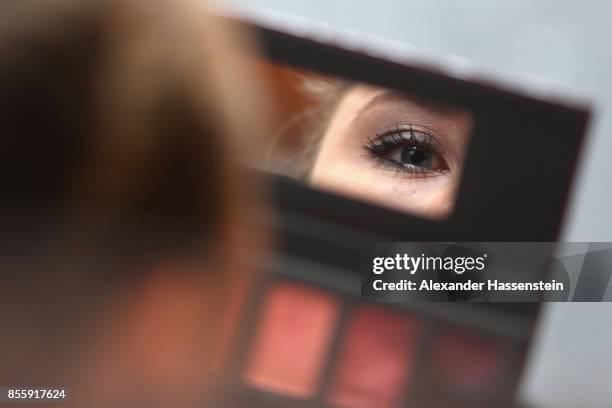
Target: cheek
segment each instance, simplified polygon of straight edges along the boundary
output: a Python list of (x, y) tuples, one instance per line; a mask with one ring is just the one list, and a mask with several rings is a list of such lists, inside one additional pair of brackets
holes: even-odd
[(351, 161), (329, 161), (322, 157), (317, 162), (312, 172), (311, 181), (313, 186), (366, 201), (428, 218), (442, 218), (449, 215), (452, 210), (456, 187), (456, 183), (451, 175), (442, 175), (429, 178), (411, 178), (377, 166), (366, 158), (361, 158), (363, 162), (359, 163)]
[(389, 184), (388, 188), (391, 192), (386, 199), (379, 201), (380, 204), (427, 218), (436, 219), (440, 219), (449, 216), (452, 211), (453, 207), (456, 188), (449, 176), (438, 176), (428, 180), (414, 180), (406, 179), (390, 180), (383, 185)]

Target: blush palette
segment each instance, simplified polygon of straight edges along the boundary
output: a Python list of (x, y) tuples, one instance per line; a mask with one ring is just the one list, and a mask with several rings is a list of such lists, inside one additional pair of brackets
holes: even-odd
[[(252, 291), (234, 337), (235, 343), (219, 406), (230, 407), (326, 407), (359, 408), (432, 407), (444, 406), (471, 407), (510, 406), (527, 345), (527, 337), (506, 329), (514, 327), (504, 310), (492, 310), (500, 324), (488, 324), (496, 319), (473, 312), (467, 320), (460, 319), (465, 305), (433, 303), (406, 304), (365, 301), (359, 297), (359, 275), (351, 272), (303, 263), (300, 259), (285, 257), (283, 264), (264, 276)], [(448, 314), (449, 306), (457, 311)]]

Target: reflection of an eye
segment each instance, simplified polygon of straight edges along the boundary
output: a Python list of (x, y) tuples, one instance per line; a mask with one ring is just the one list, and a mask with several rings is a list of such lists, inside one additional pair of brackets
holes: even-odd
[(438, 141), (432, 136), (426, 133), (414, 130), (410, 127), (399, 127), (379, 134), (374, 138), (367, 141), (364, 146), (372, 157), (381, 164), (403, 172), (424, 175), (435, 175), (449, 170), (448, 166), (442, 155), (442, 150)]

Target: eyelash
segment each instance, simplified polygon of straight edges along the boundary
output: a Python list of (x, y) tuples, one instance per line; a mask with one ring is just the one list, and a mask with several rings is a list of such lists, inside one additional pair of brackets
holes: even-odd
[[(375, 137), (367, 139), (364, 144), (368, 157), (375, 159), (377, 163), (393, 170), (416, 177), (426, 177), (435, 176), (449, 170), (443, 158), (444, 154), (444, 149), (438, 140), (433, 136), (425, 132), (413, 129), (412, 125), (401, 125), (379, 133)], [(411, 146), (418, 147), (428, 152), (433, 155), (437, 155), (447, 167), (443, 170), (432, 170), (409, 164), (405, 164), (397, 161), (389, 157), (393, 150), (403, 146)]]

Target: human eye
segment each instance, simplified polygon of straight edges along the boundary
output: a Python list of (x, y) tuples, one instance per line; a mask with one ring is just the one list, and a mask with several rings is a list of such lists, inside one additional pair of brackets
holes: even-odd
[(366, 155), (373, 159), (379, 164), (388, 168), (415, 176), (435, 176), (449, 171), (449, 166), (444, 157), (444, 150), (439, 140), (431, 134), (410, 125), (401, 125), (379, 133), (374, 137), (367, 139), (364, 143)]

